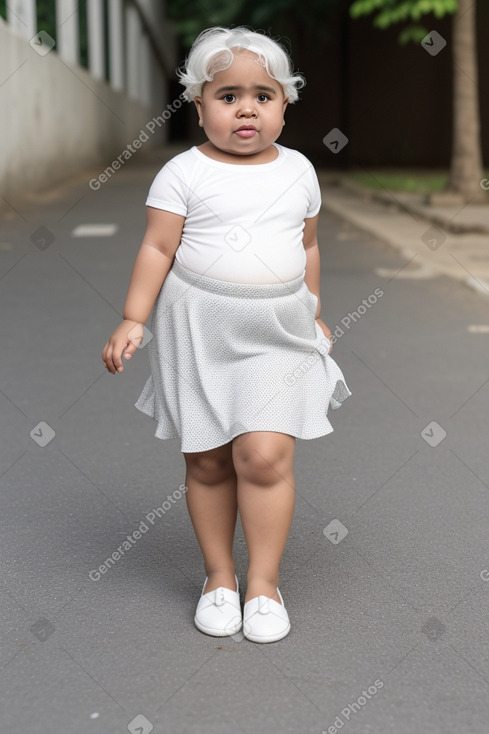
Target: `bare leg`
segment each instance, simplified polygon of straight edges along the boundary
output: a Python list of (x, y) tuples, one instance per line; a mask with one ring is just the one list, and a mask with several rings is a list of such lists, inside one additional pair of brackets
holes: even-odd
[(293, 516), (295, 499), (295, 482), (293, 472), (293, 461), (295, 446), (295, 436), (276, 432), (249, 432), (233, 439), (233, 458), (238, 481), (237, 493), (238, 505), (249, 555), (248, 584), (244, 603), (261, 594), (280, 602), (276, 589), (279, 584), (279, 567), (288, 536)]
[(232, 551), (237, 515), (237, 479), (232, 460), (232, 442), (205, 452), (184, 453), (187, 468), (186, 477), (187, 492), (186, 501), (192, 524), (203, 555), (206, 574), (208, 578), (204, 594), (221, 586), (235, 590), (235, 567)]

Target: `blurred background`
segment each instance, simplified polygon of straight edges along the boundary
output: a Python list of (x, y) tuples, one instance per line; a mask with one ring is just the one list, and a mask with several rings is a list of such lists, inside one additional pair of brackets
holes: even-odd
[[(489, 75), (478, 72), (489, 67), (489, 3), (478, 0), (312, 0), (306, 3), (296, 0), (166, 0), (11, 0), (0, 0), (0, 192), (6, 200), (27, 188), (39, 189), (93, 165), (107, 163), (143, 130), (150, 139), (142, 141), (146, 150), (154, 146), (203, 143), (194, 106), (179, 99), (182, 92), (174, 71), (183, 61), (195, 36), (211, 25), (247, 25), (279, 39), (291, 54), (295, 69), (304, 73), (307, 83), (298, 102), (288, 108), (280, 143), (301, 150), (318, 167), (343, 171), (368, 186), (386, 186), (403, 190), (453, 190), (480, 200), (488, 200), (480, 184), (483, 162), (489, 159), (488, 117), (489, 113)], [(340, 130), (347, 142), (336, 151), (324, 139), (331, 130)], [(144, 125), (165, 111), (164, 119), (148, 130)]]

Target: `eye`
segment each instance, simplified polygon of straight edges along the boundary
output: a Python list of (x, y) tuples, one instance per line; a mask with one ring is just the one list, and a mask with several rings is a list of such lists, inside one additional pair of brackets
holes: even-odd
[[(260, 93), (258, 96), (258, 98), (260, 102), (269, 100), (271, 98), (265, 93)], [(259, 98), (264, 98), (262, 97), (266, 98), (263, 100)]]
[[(235, 97), (235, 95), (230, 93), (228, 94), (226, 94), (222, 99), (227, 103), (231, 103), (234, 101)], [(230, 98), (232, 99), (229, 99)]]

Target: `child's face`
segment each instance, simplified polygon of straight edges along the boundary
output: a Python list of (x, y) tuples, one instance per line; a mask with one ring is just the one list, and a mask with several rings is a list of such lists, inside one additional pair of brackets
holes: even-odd
[[(283, 117), (288, 101), (284, 97), (283, 89), (280, 84), (269, 76), (265, 68), (256, 62), (257, 55), (247, 50), (238, 49), (229, 68), (215, 73), (213, 81), (204, 83), (202, 95), (194, 98), (200, 121), (210, 142), (217, 148), (227, 153), (241, 156), (256, 154), (266, 150), (280, 135), (284, 122)], [(255, 127), (255, 131), (238, 132), (239, 128), (246, 125)]]

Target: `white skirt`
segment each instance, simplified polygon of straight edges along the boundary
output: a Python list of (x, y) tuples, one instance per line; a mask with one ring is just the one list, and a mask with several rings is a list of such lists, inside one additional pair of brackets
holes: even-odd
[(151, 374), (134, 406), (157, 421), (155, 437), (162, 439), (181, 438), (181, 452), (200, 452), (224, 445), (240, 434), (252, 431), (282, 432), (301, 439), (312, 439), (331, 433), (333, 429), (327, 415), (329, 407), (336, 409), (351, 395), (342, 372), (328, 352), (330, 343), (315, 320), (317, 297), (307, 288), (303, 274), (294, 280), (270, 284), (236, 283), (211, 278), (196, 273), (183, 266), (175, 259), (158, 295), (152, 311), (150, 330), (153, 336), (148, 345)]

